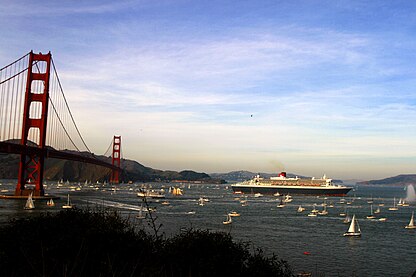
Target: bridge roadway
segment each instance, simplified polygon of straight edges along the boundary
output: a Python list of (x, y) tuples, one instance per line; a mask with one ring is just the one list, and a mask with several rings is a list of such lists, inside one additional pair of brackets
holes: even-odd
[(50, 158), (63, 159), (77, 161), (81, 162), (94, 164), (115, 170), (119, 170), (119, 167), (118, 167), (94, 157), (93, 154), (87, 153), (92, 156), (88, 156), (61, 151), (56, 150), (52, 148), (46, 148), (43, 150), (37, 147), (31, 146), (25, 146), (20, 144), (16, 144), (8, 142), (0, 142), (0, 153), (17, 154), (24, 154), (28, 155), (35, 154), (39, 155), (44, 154), (45, 158)]

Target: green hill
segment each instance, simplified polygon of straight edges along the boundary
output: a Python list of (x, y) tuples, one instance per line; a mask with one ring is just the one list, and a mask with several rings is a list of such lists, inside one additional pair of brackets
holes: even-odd
[[(125, 182), (132, 181), (148, 182), (161, 181), (168, 182), (173, 181), (219, 183), (223, 181), (211, 178), (208, 174), (195, 172), (196, 171), (186, 170), (178, 172), (174, 171), (164, 171), (147, 167), (135, 161), (126, 159), (122, 159), (121, 164), (122, 171), (120, 179)], [(50, 159), (46, 159), (44, 175), (45, 180), (68, 180), (76, 182), (84, 182), (86, 179), (93, 182), (98, 181), (109, 181), (111, 174), (111, 170), (97, 165), (83, 163), (81, 162), (48, 158)], [(0, 179), (16, 179), (18, 174), (19, 155), (11, 154), (0, 155)], [(111, 163), (111, 157), (99, 156), (95, 156), (99, 159)], [(88, 153), (83, 153), (83, 155), (92, 155)]]
[(402, 185), (415, 184), (416, 182), (416, 174), (402, 174), (397, 176), (376, 180), (371, 180), (367, 181), (359, 182), (356, 184), (367, 185)]

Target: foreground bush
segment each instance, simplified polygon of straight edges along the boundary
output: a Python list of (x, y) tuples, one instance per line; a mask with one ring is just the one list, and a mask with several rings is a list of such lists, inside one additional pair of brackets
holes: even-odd
[(0, 228), (0, 276), (292, 276), (289, 266), (275, 256), (265, 257), (260, 250), (252, 254), (247, 243), (235, 243), (229, 234), (195, 230), (189, 230), (171, 238), (165, 239), (150, 235), (142, 230), (135, 230), (131, 224), (114, 212), (96, 212), (80, 210), (71, 210), (53, 214), (44, 214), (38, 217), (12, 221), (7, 225)]

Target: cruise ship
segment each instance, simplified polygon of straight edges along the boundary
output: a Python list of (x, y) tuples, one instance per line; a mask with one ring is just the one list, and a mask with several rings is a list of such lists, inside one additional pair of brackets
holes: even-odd
[(291, 178), (286, 176), (286, 172), (281, 172), (278, 176), (267, 179), (263, 178), (258, 175), (253, 178), (253, 179), (232, 185), (233, 192), (239, 194), (263, 194), (284, 195), (288, 194), (299, 195), (314, 195), (337, 196), (345, 196), (353, 188), (341, 185), (335, 185), (332, 183), (332, 179), (327, 178), (325, 175), (321, 178), (301, 178), (297, 177)]

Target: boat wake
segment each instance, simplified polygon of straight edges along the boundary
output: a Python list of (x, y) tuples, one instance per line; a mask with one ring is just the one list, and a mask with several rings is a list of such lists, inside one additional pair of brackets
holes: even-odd
[(138, 211), (142, 210), (143, 211), (147, 211), (147, 208), (129, 204), (127, 204), (119, 202), (112, 201), (99, 199), (90, 199), (86, 200), (81, 200), (88, 203), (97, 205), (98, 206), (102, 206), (115, 208), (129, 210)]

